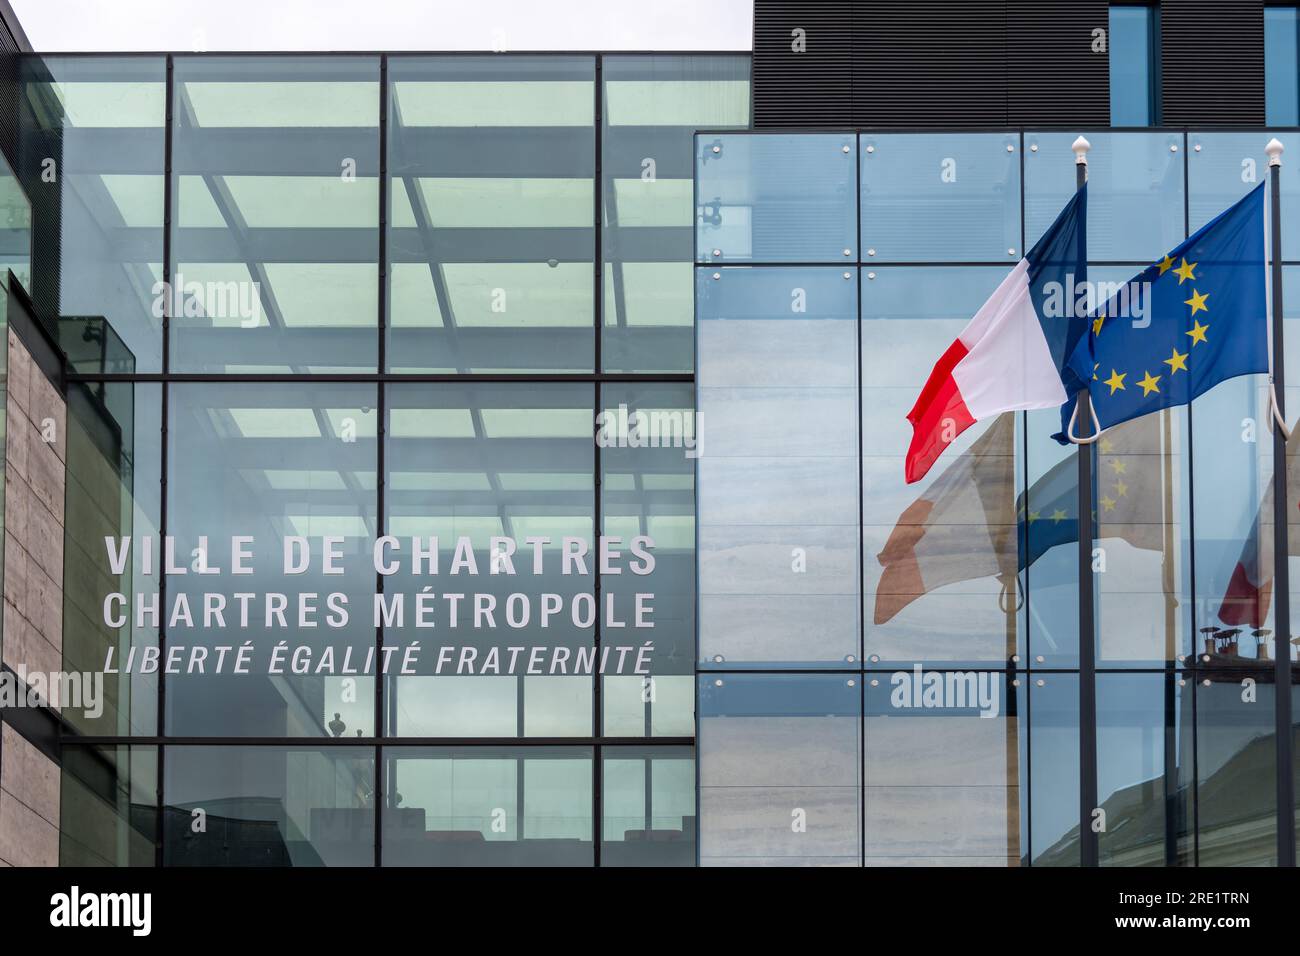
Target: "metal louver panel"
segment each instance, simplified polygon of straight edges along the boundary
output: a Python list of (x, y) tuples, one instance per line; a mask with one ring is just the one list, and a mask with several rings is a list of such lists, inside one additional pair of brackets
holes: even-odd
[(754, 0), (753, 110), (755, 127), (790, 127), (845, 126), (850, 115), (852, 102), (853, 26), (854, 4), (845, 0), (809, 3)]
[(1259, 126), (1265, 123), (1263, 0), (1164, 0), (1160, 7), (1162, 113), (1161, 122), (1166, 125), (1206, 125)]

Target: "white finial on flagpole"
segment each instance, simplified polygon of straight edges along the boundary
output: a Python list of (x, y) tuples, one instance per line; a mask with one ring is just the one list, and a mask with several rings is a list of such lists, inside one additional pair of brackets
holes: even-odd
[(1265, 152), (1269, 159), (1268, 165), (1272, 167), (1281, 165), (1281, 156), (1284, 150), (1284, 145), (1276, 138), (1271, 138), (1265, 148)]
[(1081, 135), (1072, 143), (1072, 149), (1075, 155), (1077, 165), (1087, 165), (1087, 154), (1092, 146), (1086, 138)]

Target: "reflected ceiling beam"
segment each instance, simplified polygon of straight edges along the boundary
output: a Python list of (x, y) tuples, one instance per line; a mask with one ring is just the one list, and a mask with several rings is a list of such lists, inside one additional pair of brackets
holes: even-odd
[[(416, 177), (404, 173), (401, 178), (426, 258), (449, 345), (449, 356), (458, 372), (465, 373), (471, 370), (465, 364), (459, 340), (457, 323), (442, 264), (436, 257), (428, 208)], [(498, 515), (505, 536), (514, 538), (514, 528), (503, 499), (499, 471), (484, 468), (490, 486), (499, 503)], [(407, 131), (402, 119), (400, 97), (392, 96), (393, 121), (389, 128), (390, 137), (394, 137), (400, 151), (406, 147)], [(480, 406), (473, 402), (470, 407), (472, 426), (476, 442), (487, 440)]]
[[(240, 257), (256, 286), (268, 324), (277, 334), (286, 331), (286, 324), (264, 263), (248, 253), (249, 228), (222, 175), (205, 171), (200, 176), (240, 253)], [(354, 498), (356, 513), (361, 516), (371, 537), (375, 536), (375, 515), (367, 503), (375, 498), (362, 488), (354, 472), (347, 469), (336, 469)], [(181, 130), (194, 131), (199, 127), (186, 84), (180, 83), (178, 87), (177, 123)], [(340, 441), (321, 407), (311, 408), (322, 438)], [(289, 366), (294, 374), (303, 374), (310, 370), (290, 361)]]

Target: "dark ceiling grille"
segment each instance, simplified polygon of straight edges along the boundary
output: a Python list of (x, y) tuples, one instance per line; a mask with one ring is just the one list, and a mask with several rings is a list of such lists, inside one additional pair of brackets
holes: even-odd
[[(1106, 0), (876, 0), (858, 3), (756, 0), (754, 26), (754, 118), (756, 127), (848, 127), (947, 128), (1030, 125), (1106, 126), (1109, 116), (1108, 58), (1104, 52), (1093, 53), (1093, 31), (1107, 27)], [(806, 53), (791, 50), (792, 30), (805, 30)]]
[(1194, 125), (1259, 126), (1265, 124), (1263, 0), (1165, 0), (1161, 5), (1162, 52), (1161, 57), (1162, 123), (1173, 126)]

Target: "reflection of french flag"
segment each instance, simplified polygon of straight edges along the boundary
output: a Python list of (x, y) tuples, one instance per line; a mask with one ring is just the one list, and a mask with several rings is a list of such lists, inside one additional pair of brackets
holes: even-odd
[(1218, 613), (1220, 620), (1231, 626), (1248, 626), (1259, 629), (1267, 617), (1271, 596), (1271, 573), (1261, 579), (1258, 542), (1258, 521), (1251, 526), (1251, 531), (1240, 558), (1234, 569)]
[[(1218, 614), (1220, 620), (1230, 626), (1263, 627), (1269, 612), (1273, 582), (1274, 500), (1274, 485), (1270, 482), (1225, 591)], [(1289, 525), (1288, 546), (1290, 556), (1300, 555), (1300, 544), (1297, 523), (1300, 519), (1300, 512), (1292, 510), (1300, 506), (1296, 499), (1300, 486), (1300, 429), (1296, 429), (1286, 446)], [(1267, 545), (1267, 550), (1261, 549), (1261, 528)]]
[(919, 481), (956, 437), (975, 422), (1010, 411), (1061, 407), (1078, 387), (1077, 378), (1064, 365), (1086, 329), (1086, 300), (1078, 308), (1075, 291), (1086, 279), (1086, 185), (1081, 187), (1033, 249), (1018, 263), (938, 361), (908, 417), (914, 432), (906, 457), (905, 476), (908, 483)]

